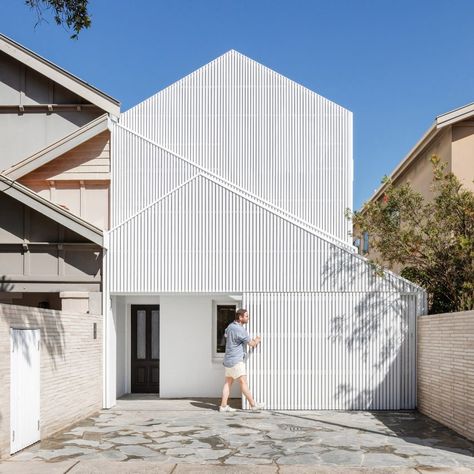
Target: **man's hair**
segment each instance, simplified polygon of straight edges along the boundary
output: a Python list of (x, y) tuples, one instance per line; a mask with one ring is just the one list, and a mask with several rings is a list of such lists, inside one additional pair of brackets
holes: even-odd
[(239, 309), (237, 309), (235, 315), (235, 319), (237, 322), (240, 318), (240, 316), (242, 316), (249, 311), (245, 310), (247, 309), (241, 308)]

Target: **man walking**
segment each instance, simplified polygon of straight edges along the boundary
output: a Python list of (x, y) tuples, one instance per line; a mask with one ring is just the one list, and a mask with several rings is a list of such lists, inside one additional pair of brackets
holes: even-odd
[(224, 361), (225, 371), (225, 383), (223, 388), (222, 399), (219, 409), (220, 412), (232, 412), (236, 410), (227, 404), (230, 394), (230, 390), (234, 380), (238, 380), (243, 394), (247, 399), (252, 410), (256, 410), (264, 408), (264, 404), (255, 402), (248, 387), (245, 364), (244, 361), (246, 354), (246, 345), (254, 348), (262, 341), (259, 335), (252, 340), (243, 325), (248, 323), (249, 319), (248, 313), (246, 309), (240, 309), (236, 311), (235, 319), (227, 328), (225, 332), (226, 341), (226, 345)]

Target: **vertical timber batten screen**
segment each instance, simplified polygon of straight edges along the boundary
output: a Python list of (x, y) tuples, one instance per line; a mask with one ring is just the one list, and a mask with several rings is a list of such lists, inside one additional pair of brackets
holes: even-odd
[(342, 217), (347, 208), (352, 209), (352, 185), (353, 173), (352, 150), (352, 112), (235, 51), (230, 51), (121, 115), (120, 122), (166, 148), (183, 156), (267, 201), (347, 242), (351, 224), (347, 219), (333, 219), (335, 215)]
[(342, 293), (259, 293), (245, 294), (243, 303), (252, 316), (249, 330), (253, 333), (262, 335), (262, 344), (255, 351), (249, 350), (248, 361), (249, 383), (257, 400), (265, 400), (268, 409), (294, 409), (383, 410), (414, 409), (416, 405), (416, 364), (415, 360), (416, 294), (404, 295), (389, 293), (374, 295), (354, 292)]
[(354, 253), (348, 234), (352, 224), (344, 217), (345, 208), (352, 208), (352, 113), (233, 50), (124, 113), (112, 128), (112, 228), (109, 234), (108, 268), (110, 294), (241, 294), (252, 316), (250, 332), (263, 334), (263, 344), (249, 357), (250, 381), (257, 396), (274, 409), (386, 409), (415, 407), (414, 323), (417, 314), (424, 314), (423, 290), (388, 271), (380, 278), (366, 259)]

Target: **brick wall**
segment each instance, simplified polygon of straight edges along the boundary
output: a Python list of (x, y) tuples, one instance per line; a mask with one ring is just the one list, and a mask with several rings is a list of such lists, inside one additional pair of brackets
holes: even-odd
[(418, 318), (417, 349), (417, 405), (420, 412), (436, 420), (468, 438), (474, 441), (474, 311), (422, 316)]
[[(75, 314), (35, 308), (0, 304), (0, 458), (9, 456), (10, 446), (10, 328), (41, 328), (40, 371), (41, 439), (99, 410), (102, 406), (102, 316), (90, 314)], [(97, 323), (97, 339), (93, 339), (93, 322)]]

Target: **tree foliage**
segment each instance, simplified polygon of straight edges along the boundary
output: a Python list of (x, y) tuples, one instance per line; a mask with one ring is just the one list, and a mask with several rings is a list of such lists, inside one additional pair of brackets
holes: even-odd
[(44, 20), (44, 12), (50, 12), (53, 16), (54, 20), (57, 25), (63, 25), (73, 32), (71, 38), (76, 39), (82, 30), (90, 27), (91, 21), (88, 10), (88, 0), (25, 0), (26, 5), (35, 10), (37, 14), (39, 23)]
[(386, 185), (385, 192), (381, 200), (367, 203), (361, 211), (352, 214), (354, 225), (363, 231), (367, 231), (370, 236), (371, 247), (378, 256), (373, 260), (376, 265), (388, 264), (391, 268), (395, 264), (401, 266), (401, 275), (427, 289), (430, 314), (474, 309), (474, 194), (462, 186), (458, 178), (451, 173), (446, 173), (446, 167), (435, 155), (431, 159), (433, 170), (432, 190), (435, 197), (430, 201), (426, 200), (408, 184), (396, 186), (386, 177), (383, 181)]

